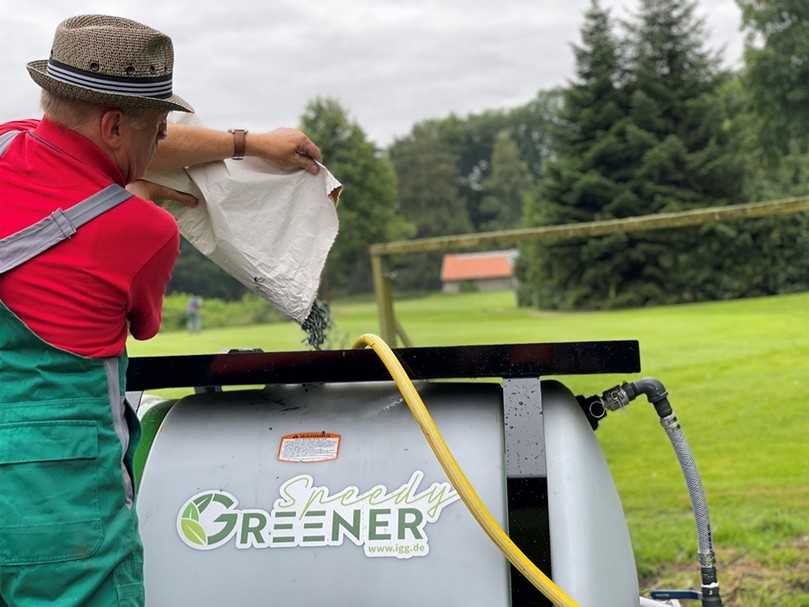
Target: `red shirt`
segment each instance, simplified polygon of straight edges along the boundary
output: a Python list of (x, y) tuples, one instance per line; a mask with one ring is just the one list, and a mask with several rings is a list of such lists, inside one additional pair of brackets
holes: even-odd
[[(80, 228), (73, 237), (60, 243), (20, 266), (0, 276), (0, 300), (44, 341), (58, 348), (86, 357), (115, 357), (124, 350), (128, 329), (136, 339), (149, 339), (159, 331), (163, 293), (179, 249), (179, 237), (176, 223), (171, 215), (151, 202), (133, 196)], [(0, 134), (10, 130), (20, 130), (0, 160), (0, 239), (10, 235), (38, 221), (58, 208), (65, 210), (114, 182), (124, 186), (124, 177), (112, 158), (87, 138), (56, 123), (43, 119), (0, 124)]]

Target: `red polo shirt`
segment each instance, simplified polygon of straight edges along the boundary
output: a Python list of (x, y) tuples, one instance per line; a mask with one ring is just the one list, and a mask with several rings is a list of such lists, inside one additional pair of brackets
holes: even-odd
[[(58, 348), (86, 357), (118, 356), (124, 349), (129, 330), (136, 339), (151, 339), (159, 330), (163, 293), (179, 248), (179, 237), (176, 223), (171, 215), (151, 202), (133, 197), (78, 229), (76, 234), (15, 269), (0, 276), (0, 300), (44, 341)], [(0, 160), (0, 239), (10, 235), (38, 221), (58, 208), (66, 209), (114, 182), (125, 186), (123, 175), (112, 159), (89, 139), (56, 123), (43, 119), (0, 124), (0, 134), (10, 130), (21, 130)]]

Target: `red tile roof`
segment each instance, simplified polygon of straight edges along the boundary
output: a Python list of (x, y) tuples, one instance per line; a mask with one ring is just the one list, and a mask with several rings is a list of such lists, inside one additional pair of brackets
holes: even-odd
[(445, 255), (443, 259), (441, 276), (442, 282), (451, 282), (455, 281), (503, 278), (509, 278), (513, 276), (513, 261), (516, 253), (512, 251), (498, 251), (500, 252)]

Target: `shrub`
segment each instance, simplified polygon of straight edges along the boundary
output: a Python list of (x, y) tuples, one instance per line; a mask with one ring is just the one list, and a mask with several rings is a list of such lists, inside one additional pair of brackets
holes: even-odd
[[(253, 294), (247, 293), (239, 301), (227, 301), (212, 298), (203, 300), (201, 311), (203, 324), (203, 328), (214, 328), (280, 322), (287, 320), (284, 316), (272, 307), (270, 303)], [(186, 307), (191, 296), (187, 294), (172, 294), (165, 297), (163, 307), (162, 331), (173, 331), (185, 329), (186, 323)]]

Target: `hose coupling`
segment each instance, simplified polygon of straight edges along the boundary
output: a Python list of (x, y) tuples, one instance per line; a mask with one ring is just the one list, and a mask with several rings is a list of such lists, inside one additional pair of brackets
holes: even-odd
[(655, 378), (647, 377), (636, 381), (622, 384), (622, 389), (627, 393), (629, 400), (633, 400), (642, 394), (646, 396), (647, 400), (652, 404), (661, 419), (670, 415), (673, 413), (672, 409), (668, 400), (668, 393), (661, 381)]
[(674, 413), (659, 419), (661, 425), (667, 432), (671, 430), (680, 429), (681, 427), (678, 419)]
[(701, 585), (702, 607), (721, 607), (722, 603), (715, 562), (715, 556), (713, 550), (699, 553), (701, 580)]
[(710, 551), (706, 553), (698, 552), (699, 562), (702, 569), (715, 568), (716, 563), (715, 554), (713, 551)]
[(601, 401), (605, 409), (611, 411), (616, 411), (628, 405), (631, 401), (631, 399), (624, 388), (625, 384), (616, 386), (604, 391), (601, 396)]
[(703, 583), (701, 589), (701, 599), (703, 607), (723, 607), (718, 581), (711, 584), (707, 584)]

